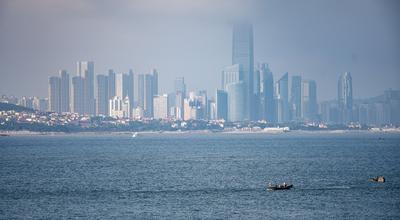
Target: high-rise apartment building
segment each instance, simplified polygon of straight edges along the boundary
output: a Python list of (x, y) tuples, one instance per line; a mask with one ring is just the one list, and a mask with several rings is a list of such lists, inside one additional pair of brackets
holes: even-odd
[(84, 92), (83, 96), (84, 102), (84, 113), (90, 115), (95, 115), (95, 107), (94, 86), (94, 63), (91, 61), (79, 61), (81, 62), (77, 62), (77, 75), (83, 78), (84, 80)]
[(66, 70), (60, 70), (59, 73), (61, 82), (60, 93), (60, 111), (63, 112), (70, 112), (70, 80), (69, 75)]
[(163, 94), (165, 95), (155, 95), (154, 98), (154, 118), (157, 119), (165, 119), (169, 117), (169, 106), (170, 106), (168, 102), (169, 98), (168, 99), (168, 94)]
[(116, 78), (115, 73), (111, 68), (108, 72), (108, 99), (112, 99), (116, 94), (115, 92), (116, 90), (115, 86), (116, 82), (115, 83)]
[(131, 116), (131, 108), (128, 97), (124, 98), (122, 98), (118, 96), (114, 96), (114, 98), (110, 100), (109, 101), (109, 115), (110, 117), (121, 118), (130, 118)]
[(109, 90), (108, 86), (109, 84), (108, 80), (108, 76), (104, 75), (98, 75), (96, 76), (97, 80), (97, 90), (96, 109), (96, 115), (105, 115), (103, 116), (109, 115), (109, 111), (108, 113), (109, 107), (109, 101), (108, 94)]
[(72, 77), (72, 112), (80, 114), (84, 114), (85, 113), (84, 110), (84, 80), (83, 78), (79, 76), (74, 76), (76, 77)]
[(53, 76), (49, 78), (49, 85), (48, 89), (49, 101), (49, 111), (53, 112), (57, 112), (60, 113), (61, 111), (61, 78), (59, 77)]

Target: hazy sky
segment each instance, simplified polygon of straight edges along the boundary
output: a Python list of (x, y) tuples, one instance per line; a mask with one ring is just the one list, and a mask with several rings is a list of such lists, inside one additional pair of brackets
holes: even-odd
[(93, 60), (95, 64), (95, 72), (105, 74), (110, 67), (117, 72), (127, 72), (130, 67), (137, 73), (148, 73), (152, 67), (159, 69), (160, 79), (160, 91), (165, 92), (172, 90), (174, 77), (184, 76), (190, 90), (206, 89), (213, 94), (220, 81), (220, 73), (223, 67), (231, 64), (231, 21), (245, 19), (251, 20), (254, 25), (254, 38), (255, 62), (268, 62), (276, 80), (286, 71), (291, 75), (300, 74), (307, 79), (315, 79), (317, 83), (319, 101), (336, 97), (337, 79), (341, 72), (350, 71), (353, 77), (354, 97), (366, 97), (378, 95), (388, 88), (400, 89), (400, 1), (392, 0), (330, 0), (255, 1), (247, 0), (199, 0), (195, 1), (181, 0), (124, 0), (120, 1), (92, 0), (0, 0), (0, 94), (37, 96), (47, 96), (47, 86), (48, 76), (57, 74), (58, 69), (65, 69), (72, 75), (76, 74), (76, 60)]

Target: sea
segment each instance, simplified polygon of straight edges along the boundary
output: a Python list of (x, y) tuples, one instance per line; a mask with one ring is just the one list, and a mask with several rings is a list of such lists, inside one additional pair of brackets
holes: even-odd
[[(154, 133), (140, 134), (134, 139), (130, 133), (110, 134), (18, 135), (0, 138), (0, 219), (400, 219), (400, 134), (357, 132), (332, 133), (326, 132), (289, 132), (280, 134), (202, 133)], [(266, 191), (268, 183), (284, 183), (295, 185), (291, 190)], [(386, 179), (385, 183), (370, 182), (368, 179), (382, 174)]]

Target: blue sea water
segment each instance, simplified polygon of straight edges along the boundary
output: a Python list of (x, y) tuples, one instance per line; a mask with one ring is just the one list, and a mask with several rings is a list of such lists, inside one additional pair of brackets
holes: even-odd
[[(63, 219), (67, 218), (96, 219), (376, 219), (400, 219), (400, 136), (388, 134), (354, 133), (346, 134), (287, 133), (278, 135), (256, 134), (148, 134), (133, 138), (129, 135), (73, 135), (0, 137), (0, 219)], [(266, 191), (267, 182), (278, 183), (285, 182), (294, 184), (294, 189), (286, 191)], [(383, 174), (388, 180), (383, 184), (369, 182), (368, 178)]]

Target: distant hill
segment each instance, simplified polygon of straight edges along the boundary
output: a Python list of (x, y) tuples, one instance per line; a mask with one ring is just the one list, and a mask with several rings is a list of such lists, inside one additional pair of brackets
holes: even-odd
[(0, 111), (9, 111), (13, 110), (17, 112), (34, 112), (34, 110), (30, 108), (28, 108), (21, 106), (13, 104), (7, 103), (1, 103), (0, 101)]

